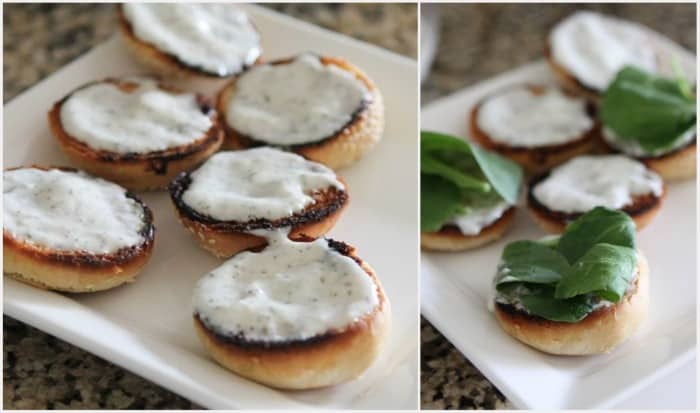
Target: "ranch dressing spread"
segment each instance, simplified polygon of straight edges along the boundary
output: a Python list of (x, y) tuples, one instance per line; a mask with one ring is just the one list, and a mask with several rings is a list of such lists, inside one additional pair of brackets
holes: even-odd
[(656, 57), (648, 35), (641, 26), (622, 20), (587, 11), (581, 11), (570, 16), (555, 26), (549, 37), (549, 44), (552, 58), (559, 65), (563, 67), (585, 86), (597, 91), (605, 90), (620, 69), (627, 65), (635, 66), (645, 71), (657, 72)]
[(280, 146), (285, 146), (315, 142), (332, 136), (343, 129), (352, 120), (354, 115), (370, 97), (367, 87), (352, 73), (331, 64), (323, 64), (317, 55), (303, 54), (288, 63), (259, 65), (252, 68), (241, 75), (236, 82), (235, 92), (228, 103), (226, 117), (228, 124), (240, 133), (253, 139)]
[(104, 254), (113, 253), (122, 248), (139, 245), (145, 240), (141, 232), (144, 226), (144, 212), (142, 206), (133, 199), (126, 197), (124, 188), (101, 179), (91, 177), (81, 172), (68, 172), (54, 169), (47, 171), (31, 168), (5, 171), (3, 175), (3, 230), (14, 239), (48, 249), (63, 251), (81, 251), (96, 254)]
[(489, 98), (479, 107), (477, 118), (477, 124), (493, 141), (513, 147), (533, 147), (564, 144), (579, 139), (593, 127), (593, 121), (586, 111), (586, 103), (584, 99), (568, 97), (555, 88), (548, 88), (541, 94), (536, 94), (524, 87), (517, 87)]
[(327, 239), (318, 239), (310, 243), (289, 241), (285, 232), (277, 231), (271, 234), (267, 233), (269, 245), (260, 253), (246, 252), (238, 254), (202, 278), (195, 287), (193, 298), (194, 310), (206, 327), (221, 335), (241, 338), (249, 341), (282, 342), (308, 339), (334, 331), (340, 331), (374, 310), (379, 303), (378, 291), (372, 279), (356, 262), (329, 247)]
[(533, 192), (534, 197), (542, 204), (551, 210), (569, 213), (582, 213), (590, 210), (597, 206), (601, 206), (613, 209), (619, 209), (633, 203), (633, 198), (637, 196), (648, 195), (660, 196), (663, 191), (663, 184), (659, 175), (645, 167), (642, 163), (630, 158), (618, 155), (606, 155), (604, 156), (580, 156), (572, 159), (552, 170), (549, 176), (534, 187)]
[(696, 128), (692, 127), (674, 142), (670, 147), (656, 150), (654, 151), (646, 151), (635, 139), (624, 139), (619, 137), (614, 131), (607, 127), (603, 127), (602, 131), (602, 135), (606, 143), (615, 149), (630, 156), (637, 157), (662, 156), (686, 145), (696, 138)]
[(70, 136), (94, 149), (115, 152), (120, 154), (153, 152), (189, 144), (203, 137), (212, 125), (211, 119), (203, 113), (196, 99), (196, 95), (191, 93), (176, 94), (159, 89), (155, 81), (143, 78), (129, 78), (122, 81), (136, 84), (136, 88), (129, 91), (120, 90), (115, 84), (104, 82), (94, 84), (75, 91), (61, 106), (60, 115), (62, 127)]
[(287, 217), (299, 212), (314, 202), (312, 193), (329, 187), (344, 188), (332, 170), (323, 165), (309, 161), (298, 155), (273, 148), (262, 147), (248, 150), (219, 152), (210, 158), (198, 169), (191, 174), (191, 183), (181, 196), (184, 202), (197, 212), (221, 221), (236, 221), (243, 222), (260, 218), (271, 220)]
[(131, 26), (134, 33), (137, 38), (154, 46), (159, 50), (173, 56), (185, 64), (205, 72), (220, 76), (228, 76), (238, 73), (255, 62), (261, 53), (259, 35), (244, 13), (230, 4), (172, 3), (126, 3), (122, 5), (123, 15)]
[(480, 233), (482, 229), (490, 225), (500, 218), (511, 206), (511, 205), (504, 201), (500, 201), (494, 205), (475, 207), (477, 208), (470, 208), (466, 213), (455, 216), (449, 223), (458, 227), (463, 235), (476, 235)]

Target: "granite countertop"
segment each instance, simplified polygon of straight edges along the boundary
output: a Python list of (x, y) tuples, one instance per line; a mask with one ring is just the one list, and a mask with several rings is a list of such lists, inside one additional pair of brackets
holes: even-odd
[[(422, 88), (421, 100), (423, 104), (492, 76), (541, 57), (544, 43), (549, 27), (578, 8), (584, 7), (615, 15), (642, 23), (664, 34), (692, 51), (696, 50), (696, 4), (613, 4), (580, 6), (568, 4), (547, 5), (537, 4), (452, 4), (441, 6), (442, 22), (441, 40), (431, 72)], [(501, 393), (449, 342), (424, 318), (421, 323), (421, 404), (423, 409), (504, 409), (512, 407)]]
[[(115, 365), (9, 317), (3, 316), (3, 404), (6, 409), (189, 409), (200, 407), (189, 401)], [(4, 98), (5, 102), (109, 37), (117, 29), (113, 5), (70, 4), (32, 5), (4, 4)], [(306, 4), (276, 4), (267, 6), (292, 16), (391, 50), (413, 58), (417, 57), (417, 10), (414, 4), (362, 4), (340, 5)]]

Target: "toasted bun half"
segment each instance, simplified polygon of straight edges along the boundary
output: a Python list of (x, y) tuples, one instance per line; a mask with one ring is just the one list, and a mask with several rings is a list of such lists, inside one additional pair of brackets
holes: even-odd
[(561, 87), (572, 94), (583, 97), (598, 104), (600, 100), (600, 92), (588, 87), (578, 80), (574, 75), (569, 72), (562, 66), (553, 59), (549, 45), (546, 46), (544, 54), (549, 66)]
[[(595, 121), (593, 128), (573, 141), (561, 144), (533, 147), (523, 147), (511, 146), (496, 142), (484, 131), (478, 125), (478, 115), (481, 103), (473, 108), (469, 116), (469, 127), (472, 138), (482, 146), (499, 153), (521, 165), (527, 173), (534, 174), (541, 173), (578, 155), (588, 153), (597, 149), (601, 140), (599, 123)], [(544, 87), (540, 86), (531, 85), (527, 87), (535, 94), (540, 94), (544, 92)], [(588, 113), (592, 119), (595, 119), (595, 107), (589, 103)]]
[(183, 172), (170, 186), (170, 194), (178, 217), (187, 230), (191, 233), (200, 246), (214, 255), (220, 258), (230, 257), (243, 250), (261, 248), (268, 244), (264, 237), (249, 233), (257, 229), (268, 229), (272, 230), (284, 227), (290, 227), (288, 238), (295, 240), (311, 238), (316, 239), (328, 232), (336, 223), (349, 202), (346, 182), (342, 178), (338, 177), (345, 189), (341, 191), (335, 188), (330, 188), (316, 192), (313, 196), (316, 202), (308, 206), (303, 210), (289, 217), (272, 221), (261, 218), (245, 222), (231, 221), (219, 221), (199, 213), (187, 205), (182, 198), (184, 191), (188, 188), (191, 181), (189, 174)]
[(264, 343), (244, 342), (220, 335), (206, 327), (195, 313), (194, 318), (194, 326), (198, 336), (209, 354), (221, 365), (242, 376), (271, 387), (283, 389), (313, 389), (342, 383), (359, 377), (375, 360), (388, 340), (391, 328), (391, 314), (389, 302), (372, 268), (357, 257), (354, 252), (354, 248), (349, 247), (345, 254), (354, 259), (374, 281), (378, 292), (379, 302), (374, 311), (338, 332), (334, 331), (302, 341), (292, 341), (281, 343)]
[[(370, 91), (372, 98), (354, 113), (352, 119), (339, 131), (333, 135), (318, 141), (305, 144), (293, 145), (288, 148), (310, 160), (321, 163), (333, 169), (343, 168), (356, 162), (381, 139), (384, 128), (384, 109), (382, 95), (368, 76), (358, 68), (345, 60), (340, 58), (321, 56), (321, 62), (325, 65), (334, 65), (355, 75)], [(235, 150), (267, 145), (267, 143), (253, 139), (236, 131), (235, 125), (229, 125), (226, 121), (226, 114), (228, 110), (228, 104), (236, 93), (236, 76), (218, 93), (217, 108), (222, 117), (226, 138), (223, 148)], [(292, 59), (283, 59), (268, 64), (288, 64)]]
[[(564, 232), (568, 224), (582, 215), (584, 213), (569, 213), (552, 210), (538, 201), (533, 193), (534, 187), (548, 176), (548, 172), (532, 178), (528, 186), (527, 201), (527, 208), (530, 214), (537, 224), (550, 234), (560, 234)], [(637, 231), (642, 229), (649, 224), (659, 211), (666, 195), (665, 188), (663, 192), (659, 197), (652, 194), (633, 197), (633, 203), (620, 209), (629, 215), (635, 223)]]
[[(124, 15), (121, 5), (117, 5), (117, 11), (119, 22), (119, 27), (127, 49), (139, 62), (154, 72), (168, 78), (184, 78), (221, 79), (231, 76), (229, 75), (223, 76), (205, 71), (197, 67), (187, 64), (173, 55), (162, 51), (158, 49), (151, 44), (141, 40), (136, 36), (130, 23)], [(259, 57), (257, 61), (261, 61)]]
[[(61, 122), (61, 107), (71, 94), (56, 102), (48, 115), (50, 128), (62, 150), (75, 166), (92, 174), (109, 180), (134, 191), (164, 189), (180, 172), (193, 169), (219, 149), (223, 141), (223, 134), (217, 113), (203, 96), (197, 96), (201, 110), (211, 118), (213, 124), (206, 133), (191, 143), (161, 151), (124, 154), (93, 148), (67, 133)], [(116, 79), (107, 79), (102, 82), (112, 83), (127, 92), (135, 87), (133, 83)], [(178, 90), (159, 84), (160, 89), (173, 92)], [(82, 87), (90, 86), (96, 83), (91, 83)]]
[[(20, 281), (42, 289), (70, 292), (94, 292), (109, 289), (134, 280), (137, 275), (150, 258), (153, 249), (155, 230), (151, 211), (142, 201), (129, 193), (128, 196), (140, 204), (144, 212), (144, 219), (142, 233), (144, 240), (140, 245), (122, 248), (111, 254), (92, 254), (81, 251), (60, 251), (42, 247), (16, 239), (8, 231), (3, 231), (3, 248), (4, 274)], [(68, 168), (60, 168), (66, 170), (75, 170)]]
[(502, 237), (505, 232), (511, 227), (515, 214), (515, 207), (512, 207), (505, 211), (503, 215), (487, 227), (483, 228), (479, 234), (473, 235), (463, 235), (456, 226), (451, 225), (445, 226), (436, 232), (421, 232), (421, 248), (425, 250), (453, 252), (451, 251), (462, 251), (476, 248), (494, 241)]
[[(694, 140), (685, 145), (666, 154), (657, 156), (641, 157), (635, 157), (635, 159), (645, 164), (647, 167), (656, 172), (666, 181), (677, 181), (690, 179), (696, 177), (697, 153), (697, 139)], [(619, 152), (603, 140), (602, 140), (605, 149), (609, 152)]]
[(556, 322), (533, 316), (509, 306), (495, 303), (495, 313), (497, 321), (506, 332), (518, 340), (538, 350), (554, 355), (588, 355), (608, 353), (634, 333), (646, 316), (649, 302), (649, 270), (647, 262), (642, 253), (638, 251), (638, 267), (634, 285), (621, 301), (612, 306), (596, 310), (577, 323)]

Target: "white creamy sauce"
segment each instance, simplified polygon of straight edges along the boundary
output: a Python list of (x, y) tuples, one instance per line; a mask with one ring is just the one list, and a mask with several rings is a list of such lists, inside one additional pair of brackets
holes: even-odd
[(594, 122), (587, 113), (585, 100), (567, 96), (555, 88), (547, 88), (544, 93), (538, 95), (524, 87), (518, 87), (488, 98), (479, 108), (477, 118), (477, 124), (493, 141), (513, 147), (534, 147), (563, 144), (579, 139), (593, 127)]
[(484, 207), (470, 208), (468, 212), (456, 216), (448, 223), (457, 226), (462, 234), (467, 235), (476, 235), (480, 233), (482, 229), (490, 225), (500, 218), (511, 206), (510, 204), (504, 201), (499, 201), (497, 204)]
[(599, 91), (605, 90), (620, 69), (628, 64), (654, 73), (657, 69), (656, 57), (647, 33), (639, 26), (630, 22), (587, 11), (581, 11), (570, 16), (555, 26), (549, 37), (549, 43), (553, 60), (564, 68), (587, 87)]
[(237, 131), (251, 138), (271, 144), (284, 146), (314, 142), (334, 135), (352, 120), (354, 114), (369, 96), (369, 92), (365, 84), (352, 73), (331, 64), (324, 65), (316, 55), (302, 54), (289, 63), (273, 65), (268, 64), (256, 66), (243, 73), (236, 82), (236, 88), (228, 105), (226, 116), (227, 122)]
[(641, 162), (619, 155), (606, 155), (604, 156), (580, 156), (572, 159), (554, 169), (546, 179), (537, 184), (533, 190), (534, 197), (542, 204), (551, 210), (569, 213), (582, 213), (590, 210), (597, 206), (601, 206), (613, 209), (619, 209), (631, 204), (636, 196), (649, 195), (660, 196), (663, 191), (663, 183), (659, 175), (645, 167)]
[(261, 53), (259, 35), (244, 13), (230, 4), (171, 3), (124, 3), (122, 11), (137, 38), (154, 46), (161, 51), (172, 55), (187, 65), (218, 76), (227, 76), (241, 72), (244, 68), (253, 64)]
[(202, 112), (194, 94), (190, 93), (176, 94), (159, 89), (155, 81), (143, 78), (126, 78), (124, 82), (135, 83), (137, 88), (128, 92), (121, 90), (114, 84), (105, 82), (93, 84), (74, 92), (61, 106), (60, 117), (63, 128), (70, 136), (94, 149), (121, 153), (147, 153), (189, 144), (203, 137), (212, 125), (211, 119)]
[(273, 148), (262, 147), (248, 150), (219, 152), (210, 158), (198, 169), (191, 174), (192, 181), (182, 196), (183, 201), (197, 212), (222, 221), (233, 221), (246, 222), (253, 219), (261, 218), (273, 220), (290, 216), (315, 202), (311, 194), (316, 191), (331, 187), (343, 190), (343, 185), (332, 170), (323, 165), (309, 161), (298, 155)]
[(691, 142), (696, 138), (696, 128), (694, 127), (687, 131), (673, 143), (670, 147), (653, 151), (646, 151), (635, 139), (621, 139), (614, 131), (607, 127), (603, 127), (602, 131), (602, 135), (605, 141), (613, 148), (621, 152), (630, 156), (637, 157), (660, 156), (671, 152), (686, 145)]
[(46, 171), (30, 168), (5, 171), (3, 177), (3, 229), (15, 239), (48, 249), (63, 251), (80, 251), (98, 254), (114, 253), (121, 248), (139, 245), (145, 240), (140, 233), (143, 227), (144, 212), (142, 207), (134, 200), (125, 196), (125, 190), (116, 184), (81, 173), (68, 172), (57, 170)]
[(516, 287), (512, 294), (507, 296), (502, 294), (497, 290), (495, 290), (493, 302), (501, 304), (512, 305), (515, 309), (519, 311), (528, 312), (526, 308), (524, 307), (520, 298), (521, 296), (526, 295), (530, 293), (530, 289), (525, 285), (520, 284)]
[(238, 254), (202, 278), (195, 287), (193, 299), (194, 310), (209, 329), (226, 336), (237, 336), (251, 341), (280, 342), (307, 339), (333, 331), (340, 331), (374, 310), (379, 304), (378, 292), (372, 279), (355, 261), (330, 248), (325, 238), (308, 243), (290, 241), (284, 232), (278, 231), (268, 238), (269, 245), (260, 253), (245, 252)]

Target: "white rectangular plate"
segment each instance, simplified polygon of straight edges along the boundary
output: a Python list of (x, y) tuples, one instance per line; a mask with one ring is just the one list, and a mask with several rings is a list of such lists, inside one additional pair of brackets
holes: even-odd
[[(205, 354), (192, 329), (190, 298), (192, 289), (199, 277), (222, 263), (199, 248), (176, 219), (166, 192), (144, 194), (143, 198), (154, 212), (157, 231), (154, 256), (134, 283), (106, 292), (86, 295), (60, 294), (39, 290), (6, 278), (4, 282), (4, 312), (122, 366), (208, 408), (338, 408), (415, 409), (418, 404), (418, 285), (417, 262), (418, 240), (414, 223), (418, 220), (417, 201), (417, 65), (414, 61), (255, 6), (245, 6), (262, 35), (265, 59), (282, 57), (309, 50), (344, 57), (365, 70), (384, 94), (386, 109), (386, 128), (383, 140), (360, 162), (340, 172), (348, 183), (351, 200), (349, 208), (329, 235), (356, 246), (361, 257), (373, 266), (382, 282), (393, 307), (393, 327), (391, 340), (378, 361), (358, 380), (330, 388), (312, 391), (285, 392), (271, 389), (244, 379), (220, 367)], [(35, 164), (50, 165), (69, 165), (48, 130), (46, 114), (53, 103), (79, 85), (96, 79), (144, 72), (127, 54), (119, 37), (115, 36), (4, 106), (4, 167)], [(222, 82), (195, 84), (211, 95)]]
[[(504, 246), (514, 240), (539, 238), (545, 235), (522, 207), (518, 209), (513, 227), (502, 240), (478, 249), (461, 253), (422, 253), (421, 274), (421, 312), (518, 408), (608, 408), (643, 386), (693, 358), (696, 344), (696, 192), (694, 179), (685, 182), (669, 184), (667, 197), (657, 217), (638, 237), (638, 244), (648, 258), (651, 269), (651, 304), (648, 317), (637, 334), (610, 354), (590, 357), (559, 357), (546, 355), (521, 344), (502, 331), (487, 306), (492, 280)], [(421, 115), (422, 128), (467, 137), (467, 114), (472, 107), (485, 96), (507, 86), (526, 83), (539, 84), (555, 84), (554, 80), (545, 62), (536, 62), (481, 82), (477, 85), (432, 103), (423, 109)]]

